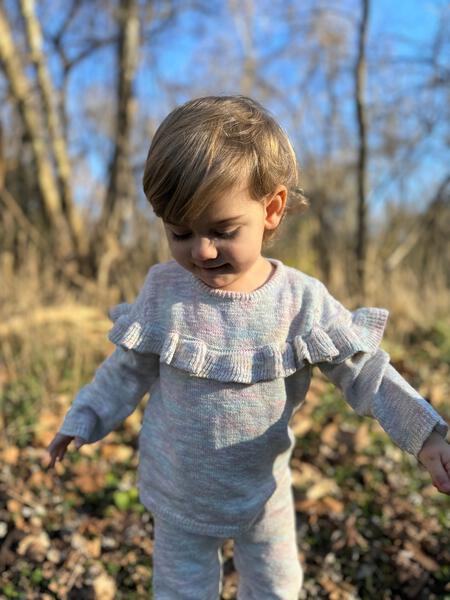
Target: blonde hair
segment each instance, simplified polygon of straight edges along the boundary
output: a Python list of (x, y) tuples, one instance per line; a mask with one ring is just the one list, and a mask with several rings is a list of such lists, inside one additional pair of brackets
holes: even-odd
[[(162, 122), (153, 137), (146, 161), (143, 179), (144, 192), (156, 215), (169, 223), (189, 223), (195, 221), (214, 200), (239, 183), (248, 183), (249, 194), (252, 199), (261, 201), (281, 184), (288, 188), (288, 198), (284, 213), (301, 211), (309, 205), (298, 186), (298, 172), (295, 154), (287, 135), (266, 109), (253, 99), (241, 95), (231, 96), (211, 96), (194, 99), (174, 109)], [(273, 241), (276, 230), (266, 230), (264, 234), (263, 243)]]

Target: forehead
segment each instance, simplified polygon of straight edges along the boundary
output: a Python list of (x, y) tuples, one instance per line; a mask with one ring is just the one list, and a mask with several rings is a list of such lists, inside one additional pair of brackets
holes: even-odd
[(199, 218), (192, 223), (187, 221), (179, 222), (173, 222), (167, 219), (164, 223), (177, 226), (189, 226), (193, 224), (214, 227), (244, 219), (255, 210), (257, 203), (249, 196), (247, 188), (235, 192), (231, 191), (223, 196), (216, 199), (207, 207)]

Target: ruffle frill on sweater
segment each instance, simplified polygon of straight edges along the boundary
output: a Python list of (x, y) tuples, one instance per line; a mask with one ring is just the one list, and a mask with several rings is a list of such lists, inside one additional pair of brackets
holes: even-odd
[(320, 285), (328, 315), (324, 315), (325, 311), (316, 308), (316, 317), (309, 329), (287, 337), (249, 348), (244, 344), (231, 347), (215, 346), (213, 339), (207, 340), (172, 329), (168, 326), (164, 328), (149, 318), (149, 307), (144, 311), (142, 301), (132, 304), (122, 303), (112, 308), (109, 313), (114, 324), (108, 336), (114, 344), (142, 353), (155, 353), (160, 355), (160, 362), (185, 371), (196, 377), (214, 379), (218, 381), (249, 383), (289, 376), (306, 365), (325, 362), (336, 364), (359, 352), (375, 353), (382, 339), (389, 311), (381, 308), (360, 308), (351, 313), (327, 294), (326, 288)]

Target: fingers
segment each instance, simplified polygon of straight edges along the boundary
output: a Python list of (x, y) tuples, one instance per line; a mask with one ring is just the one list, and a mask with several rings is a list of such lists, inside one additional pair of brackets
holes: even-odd
[(57, 434), (50, 444), (48, 445), (47, 450), (50, 456), (50, 461), (47, 466), (46, 469), (54, 468), (56, 461), (62, 461), (67, 449), (68, 444), (74, 439), (75, 447), (78, 449), (87, 443), (84, 439), (79, 437), (69, 436)]
[(450, 456), (447, 456), (443, 458), (442, 464), (443, 470), (447, 479), (447, 481), (442, 483), (443, 487), (442, 491), (450, 495)]
[(57, 460), (62, 461), (66, 451), (66, 447), (72, 438), (68, 437), (61, 439), (55, 437), (46, 449), (49, 454), (50, 460), (46, 468), (47, 469), (53, 468)]
[(450, 495), (450, 459), (445, 464), (441, 460), (439, 456), (437, 456), (429, 460), (426, 466), (432, 478), (433, 484), (440, 492), (445, 493)]
[(61, 450), (53, 449), (53, 450), (49, 452), (50, 457), (50, 461), (47, 466), (46, 468), (49, 469), (54, 467), (57, 460), (61, 461), (64, 455), (65, 451)]
[(50, 460), (46, 467), (44, 468), (47, 470), (53, 468), (55, 464), (57, 458), (57, 454), (54, 452), (48, 454), (50, 454)]

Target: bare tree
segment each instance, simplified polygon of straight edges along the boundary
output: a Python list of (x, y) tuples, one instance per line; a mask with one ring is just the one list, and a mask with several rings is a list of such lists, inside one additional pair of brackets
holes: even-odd
[[(407, 225), (397, 222), (382, 256), (392, 256), (387, 265), (394, 271), (400, 265), (421, 263), (415, 248), (426, 238), (407, 233), (427, 210), (430, 193), (446, 175), (441, 152), (448, 134), (446, 124), (449, 71), (445, 58), (449, 37), (443, 11), (433, 38), (400, 37), (400, 31), (384, 32), (384, 44), (371, 44), (367, 33), (371, 0), (331, 4), (325, 0), (288, 1), (274, 4), (270, 0), (216, 3), (200, 0), (190, 6), (189, 26), (181, 33), (189, 42), (182, 62), (169, 70), (159, 56), (177, 34), (186, 5), (178, 0), (144, 3), (133, 0), (69, 0), (60, 7), (36, 0), (0, 3), (0, 56), (5, 77), (0, 78), (5, 155), (4, 180), (0, 201), (10, 216), (1, 221), (0, 227), (8, 229), (12, 221), (26, 231), (30, 241), (32, 228), (45, 238), (61, 236), (67, 250), (58, 249), (55, 262), (63, 263), (62, 256), (78, 257), (89, 244), (86, 261), (75, 260), (72, 269), (107, 285), (113, 264), (119, 268), (117, 278), (122, 278), (127, 255), (137, 238), (133, 235), (139, 223), (139, 248), (151, 245), (160, 232), (150, 218), (144, 226), (137, 196), (145, 150), (160, 118), (175, 105), (193, 95), (243, 92), (263, 102), (286, 128), (298, 152), (303, 187), (311, 202), (309, 221), (299, 219), (277, 245), (276, 251), (305, 261), (305, 268), (314, 268), (330, 285), (347, 290), (351, 282), (361, 296), (365, 293), (367, 258), (381, 231), (381, 212), (370, 240), (368, 216), (374, 199), (382, 203), (384, 185), (397, 203), (418, 199), (414, 209), (404, 209)], [(440, 168), (412, 191), (410, 185), (423, 170), (421, 166), (429, 148)], [(139, 70), (152, 76), (151, 102), (133, 89)], [(77, 197), (84, 199), (85, 231), (78, 234)], [(442, 218), (427, 220), (431, 242), (439, 234)], [(293, 248), (293, 240), (307, 240), (308, 255)], [(155, 241), (159, 259), (164, 261), (163, 245)], [(428, 242), (427, 262), (437, 246)], [(115, 52), (115, 69), (105, 71)], [(24, 55), (22, 43), (25, 35), (30, 52)], [(81, 94), (76, 103), (65, 94)], [(135, 127), (135, 110), (139, 113), (140, 127)], [(181, 63), (188, 77), (178, 76)], [(399, 50), (401, 42), (407, 44), (404, 56)], [(140, 43), (145, 50), (138, 66)], [(85, 70), (96, 61), (88, 78)], [(1, 239), (15, 240), (9, 233)], [(69, 85), (74, 77), (79, 87)], [(365, 82), (368, 68), (372, 76)], [(372, 168), (368, 170), (368, 152)]]
[[(101, 232), (98, 240), (94, 240), (98, 254), (99, 272), (98, 276), (101, 283), (106, 283), (112, 261), (121, 253), (117, 242), (122, 230), (126, 209), (130, 207), (133, 197), (133, 179), (130, 161), (130, 141), (136, 102), (133, 90), (133, 84), (138, 64), (140, 43), (140, 27), (137, 0), (120, 0), (117, 20), (119, 29), (117, 48), (117, 112), (113, 154), (109, 169), (109, 183), (97, 231)], [(104, 252), (105, 246), (109, 248), (108, 252)]]
[(20, 0), (20, 6), (25, 26), (31, 59), (36, 69), (39, 95), (42, 101), (43, 112), (48, 131), (50, 142), (54, 157), (63, 210), (77, 255), (85, 255), (87, 251), (87, 239), (82, 227), (81, 219), (74, 205), (72, 192), (71, 173), (71, 167), (67, 145), (63, 132), (56, 103), (56, 95), (47, 65), (47, 61), (43, 49), (43, 45), (41, 27), (35, 13), (35, 5), (34, 0)]
[(116, 132), (114, 142), (114, 151), (109, 170), (109, 187), (103, 209), (103, 220), (106, 225), (117, 209), (119, 201), (129, 196), (130, 186), (130, 139), (133, 120), (135, 99), (133, 89), (133, 84), (138, 64), (139, 55), (140, 31), (137, 0), (120, 0), (118, 11), (118, 25), (119, 29), (117, 45), (117, 107)]
[(51, 161), (48, 155), (44, 136), (36, 108), (32, 103), (31, 86), (26, 76), (26, 72), (19, 53), (15, 45), (6, 14), (2, 6), (0, 6), (0, 58), (10, 91), (22, 120), (24, 131), (31, 145), (36, 169), (37, 180), (44, 211), (50, 224), (53, 236), (58, 238), (58, 249), (64, 255), (71, 251), (72, 244), (68, 243), (68, 237), (64, 234), (68, 229), (62, 206), (57, 184), (54, 177)]
[(367, 121), (365, 107), (364, 92), (367, 68), (366, 63), (366, 45), (369, 16), (369, 0), (361, 0), (362, 13), (358, 29), (358, 45), (357, 58), (355, 66), (355, 103), (358, 132), (358, 155), (356, 176), (357, 176), (358, 219), (357, 232), (356, 255), (358, 293), (362, 302), (366, 294), (365, 288), (367, 245)]

